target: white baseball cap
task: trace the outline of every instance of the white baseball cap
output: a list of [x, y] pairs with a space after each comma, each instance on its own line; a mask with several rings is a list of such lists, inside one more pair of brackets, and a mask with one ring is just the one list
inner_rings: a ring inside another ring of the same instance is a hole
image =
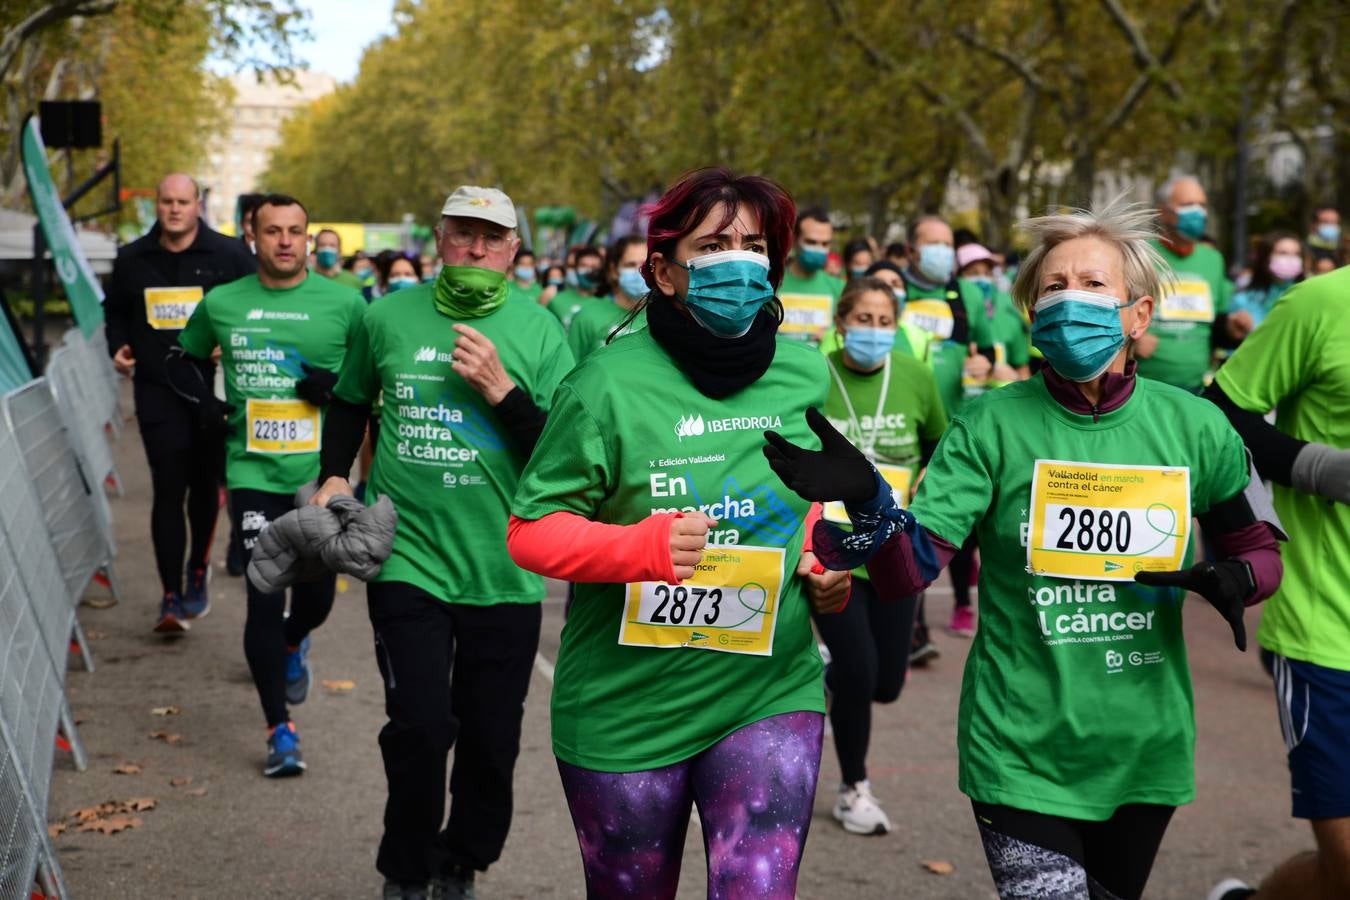
[[513, 229], [518, 225], [513, 202], [505, 193], [497, 189], [468, 185], [463, 185], [455, 190], [446, 200], [441, 212], [442, 216], [450, 216], [479, 219]]

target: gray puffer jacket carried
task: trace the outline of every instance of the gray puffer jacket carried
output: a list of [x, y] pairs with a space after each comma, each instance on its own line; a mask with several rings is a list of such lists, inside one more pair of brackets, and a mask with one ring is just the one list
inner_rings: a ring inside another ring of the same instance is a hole
[[312, 483], [300, 489], [296, 496], [297, 508], [278, 518], [258, 535], [247, 570], [248, 578], [257, 589], [269, 593], [278, 592], [297, 582], [314, 580], [330, 572], [348, 574], [367, 582], [376, 575], [391, 552], [397, 523], [397, 511], [387, 495], [368, 508], [352, 496], [334, 496], [325, 507], [307, 504], [318, 488]]

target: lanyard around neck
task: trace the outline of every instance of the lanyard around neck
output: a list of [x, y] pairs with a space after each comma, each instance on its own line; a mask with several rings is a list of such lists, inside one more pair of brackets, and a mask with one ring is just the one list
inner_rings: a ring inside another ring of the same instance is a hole
[[859, 448], [870, 461], [875, 457], [875, 445], [888, 394], [891, 370], [891, 356], [887, 354], [883, 367], [882, 384], [877, 406], [872, 422], [871, 434], [864, 434], [848, 391], [839, 372], [831, 359], [826, 359], [828, 366], [843, 399], [853, 430], [858, 434], [861, 444]]

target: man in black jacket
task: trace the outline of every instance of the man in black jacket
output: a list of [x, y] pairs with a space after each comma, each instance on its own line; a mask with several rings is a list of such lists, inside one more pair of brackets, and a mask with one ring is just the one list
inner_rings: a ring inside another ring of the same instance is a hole
[[[186, 174], [170, 174], [156, 188], [157, 224], [144, 236], [119, 250], [105, 307], [109, 344], [116, 370], [133, 378], [136, 413], [151, 473], [153, 495], [151, 535], [164, 594], [155, 632], [186, 632], [189, 619], [205, 615], [209, 608], [207, 589], [208, 558], [219, 505], [224, 440], [218, 430], [196, 421], [194, 409], [168, 386], [162, 362], [199, 301], [211, 288], [255, 272], [256, 262], [244, 244], [217, 233], [200, 221], [200, 190]], [[185, 502], [191, 535], [190, 554], [184, 518]], [[201, 373], [209, 385], [214, 373], [209, 366]]]

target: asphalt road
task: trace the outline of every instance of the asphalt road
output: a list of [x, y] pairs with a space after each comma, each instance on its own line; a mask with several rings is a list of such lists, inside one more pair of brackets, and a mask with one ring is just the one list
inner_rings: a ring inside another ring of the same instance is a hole
[[[59, 755], [50, 808], [52, 822], [107, 800], [153, 798], [156, 807], [137, 814], [143, 824], [114, 834], [65, 832], [54, 840], [75, 898], [378, 897], [382, 879], [373, 868], [384, 799], [384, 779], [376, 738], [382, 723], [382, 698], [361, 583], [345, 583], [330, 621], [315, 635], [312, 656], [318, 678], [355, 683], [346, 693], [320, 687], [294, 713], [310, 770], [302, 778], [274, 781], [261, 777], [266, 730], [242, 653], [243, 580], [227, 577], [223, 569], [224, 523], [217, 533], [212, 612], [178, 640], [151, 634], [159, 594], [148, 535], [149, 488], [143, 453], [133, 419], [114, 450], [128, 493], [115, 501], [124, 602], [108, 610], [81, 609], [98, 670], [70, 673], [69, 694], [92, 765], [82, 774]], [[827, 736], [814, 820], [799, 883], [799, 898], [993, 898], [969, 804], [956, 788], [955, 725], [961, 670], [967, 642], [938, 633], [942, 657], [911, 676], [898, 703], [876, 708], [870, 778], [897, 828], [882, 838], [849, 836], [829, 817], [839, 771]], [[1201, 601], [1188, 609], [1187, 626], [1198, 711], [1198, 801], [1178, 812], [1156, 864], [1148, 897], [1200, 899], [1217, 879], [1230, 875], [1257, 879], [1286, 857], [1313, 844], [1305, 824], [1290, 819], [1286, 765], [1270, 686], [1253, 653], [1236, 653], [1226, 625]], [[526, 710], [514, 824], [502, 860], [479, 880], [482, 899], [585, 896], [575, 839], [549, 747], [548, 700], [563, 610], [557, 584], [545, 605], [543, 639]], [[703, 897], [703, 852], [697, 829], [691, 827], [680, 897]], [[930, 593], [929, 619], [945, 623], [951, 594], [941, 589]], [[952, 874], [930, 874], [923, 861], [951, 862]], [[139, 774], [115, 774], [124, 762], [139, 766]], [[178, 706], [177, 715], [155, 716], [151, 709]], [[173, 743], [149, 735], [160, 731], [180, 737]]]

